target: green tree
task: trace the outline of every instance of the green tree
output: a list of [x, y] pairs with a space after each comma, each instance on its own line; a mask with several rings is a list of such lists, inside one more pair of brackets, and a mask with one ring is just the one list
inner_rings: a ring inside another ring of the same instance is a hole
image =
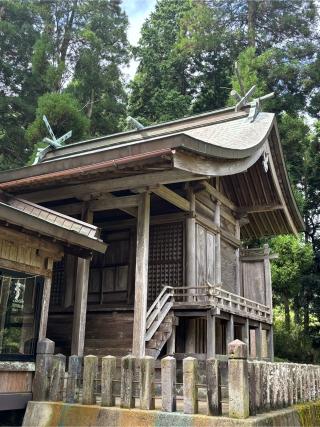
[[92, 0], [74, 0], [67, 2], [58, 1], [34, 3], [34, 7], [41, 17], [42, 31], [40, 39], [36, 42], [33, 58], [33, 66], [34, 74], [39, 76], [39, 81], [42, 86], [42, 92], [59, 91], [68, 90], [80, 103], [84, 112], [91, 120], [91, 134], [98, 135], [119, 131], [118, 123], [125, 111], [126, 96], [120, 67], [128, 62], [128, 43], [126, 33], [128, 22], [119, 0], [102, 0], [97, 2]]
[[291, 326], [290, 317], [290, 308], [293, 304], [294, 298], [298, 295], [302, 296], [303, 292], [303, 281], [306, 275], [310, 274], [313, 265], [314, 255], [311, 245], [305, 243], [299, 238], [289, 235], [284, 236], [278, 236], [270, 240], [271, 249], [278, 255], [277, 259], [272, 262], [272, 278], [275, 301], [276, 304], [283, 304], [285, 313], [285, 325], [289, 331]]
[[[74, 125], [74, 136], [89, 134], [98, 135], [117, 131], [124, 114], [126, 98], [121, 70], [121, 66], [128, 61], [128, 43], [126, 33], [128, 23], [127, 18], [121, 8], [121, 0], [74, 0], [63, 2], [59, 0], [47, 1], [0, 0], [0, 31], [3, 36], [0, 41], [0, 112], [1, 116], [0, 133], [0, 151], [1, 169], [23, 165], [29, 156], [36, 137], [42, 133], [34, 131], [26, 137], [26, 128], [35, 119], [37, 124], [30, 129], [40, 128], [39, 119], [34, 117], [38, 98], [47, 93], [69, 93], [68, 103], [72, 97], [79, 102], [77, 108], [90, 119], [91, 128], [78, 133], [77, 120], [68, 124], [69, 130]], [[54, 103], [47, 103], [52, 107], [56, 104], [66, 106], [64, 96], [59, 100], [56, 94]], [[56, 116], [55, 108], [51, 115]]]
[[189, 61], [184, 52], [176, 49], [180, 32], [181, 20], [185, 13], [192, 8], [192, 0], [182, 0], [178, 2], [174, 0], [163, 0], [157, 2], [155, 10], [142, 26], [141, 35], [138, 47], [134, 51], [136, 57], [140, 62], [136, 75], [131, 85], [131, 93], [129, 105], [129, 113], [145, 123], [153, 123], [159, 121], [174, 119], [189, 114], [192, 97], [188, 82], [187, 70]]
[[32, 119], [34, 112], [34, 99], [31, 63], [33, 45], [38, 37], [38, 34], [35, 28], [36, 18], [28, 6], [25, 1], [12, 1], [6, 0], [0, 2], [0, 54], [0, 165], [0, 169], [5, 169], [23, 164], [26, 160], [28, 156], [28, 144], [24, 136], [26, 126]]
[[65, 93], [61, 94], [57, 93], [51, 93], [39, 97], [35, 120], [29, 126], [27, 130], [27, 137], [31, 144], [34, 144], [40, 141], [46, 136], [48, 137], [48, 132], [43, 121], [43, 116], [45, 114], [57, 138], [61, 136], [70, 130], [72, 130], [72, 136], [68, 142], [76, 141], [88, 135], [90, 124], [89, 120], [84, 113], [80, 111], [79, 103], [69, 94]]
[[82, 14], [85, 18], [85, 27], [81, 29], [81, 45], [75, 65], [75, 70], [73, 79], [67, 90], [74, 95], [82, 105], [83, 110], [91, 121], [91, 135], [98, 135], [111, 133], [119, 131], [119, 121], [125, 115], [127, 99], [120, 67], [128, 62], [128, 43], [126, 33], [128, 22], [127, 18], [120, 6], [120, 2], [112, 1], [95, 2], [94, 9], [91, 3], [84, 4], [81, 10]]

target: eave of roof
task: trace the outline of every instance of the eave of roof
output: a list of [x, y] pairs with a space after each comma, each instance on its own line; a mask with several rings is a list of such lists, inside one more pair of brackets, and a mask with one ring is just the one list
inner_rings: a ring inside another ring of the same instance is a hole
[[43, 163], [30, 167], [0, 173], [0, 188], [9, 189], [37, 182], [52, 181], [61, 175], [66, 176], [73, 176], [78, 173], [111, 167], [136, 161], [146, 156], [162, 157], [162, 150], [168, 150], [168, 156], [173, 154], [175, 149], [183, 149], [208, 158], [217, 158], [231, 160], [247, 159], [262, 150], [271, 135], [271, 149], [277, 159], [277, 175], [288, 206], [296, 224], [298, 230], [303, 230], [303, 222], [292, 194], [285, 168], [274, 114], [268, 113], [259, 113], [253, 122], [249, 122], [247, 108], [236, 113], [232, 107], [163, 124], [148, 127], [142, 130], [126, 132], [72, 144], [48, 153]]
[[93, 250], [104, 253], [107, 247], [98, 237], [99, 232], [97, 227], [67, 216], [57, 212], [22, 199], [16, 198], [6, 194], [7, 200], [0, 201], [0, 220], [13, 225], [21, 227], [25, 229], [51, 238], [58, 242], [60, 242], [65, 246], [74, 246], [89, 250]]

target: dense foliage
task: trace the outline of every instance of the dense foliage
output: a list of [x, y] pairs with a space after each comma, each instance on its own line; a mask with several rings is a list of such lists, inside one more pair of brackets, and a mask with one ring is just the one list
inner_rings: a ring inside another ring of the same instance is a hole
[[[68, 1], [0, 0], [0, 168], [5, 169], [26, 164], [35, 143], [39, 143], [46, 133], [41, 117], [46, 114], [56, 135], [60, 136], [68, 130], [73, 129], [72, 140], [115, 132], [122, 128], [127, 113], [145, 124], [156, 123], [235, 104], [229, 93], [232, 88], [243, 94], [253, 85], [257, 87], [255, 96], [274, 91], [276, 97], [263, 103], [263, 109], [277, 113], [280, 135], [291, 183], [306, 224], [306, 230], [301, 238], [281, 236], [270, 241], [272, 249], [280, 255], [273, 265], [274, 299], [276, 317], [276, 347], [280, 357], [309, 360], [319, 348], [320, 294], [320, 75], [319, 11], [315, 0], [258, 1], [251, 0], [158, 0], [154, 10], [142, 26], [141, 37], [137, 46], [131, 49], [139, 64], [135, 75], [128, 88], [124, 85], [121, 69], [129, 61], [130, 49], [127, 38], [128, 19], [122, 9], [121, 0], [72, 0]], [[282, 342], [287, 347], [293, 347], [291, 352], [283, 351], [277, 344]], [[237, 60], [238, 74], [233, 66]]]
[[[44, 129], [40, 114], [46, 114], [56, 135], [60, 137], [65, 130], [73, 129], [73, 136], [68, 142], [73, 141], [88, 135], [99, 135], [119, 130], [119, 125], [126, 109], [126, 94], [120, 67], [128, 62], [129, 54], [129, 47], [126, 34], [128, 22], [119, 0], [103, 0], [99, 2], [92, 0], [49, 1], [0, 0], [0, 110], [1, 114], [0, 135], [0, 149], [1, 169], [23, 165], [29, 157], [34, 144], [44, 136]], [[64, 117], [62, 123], [59, 117]]]

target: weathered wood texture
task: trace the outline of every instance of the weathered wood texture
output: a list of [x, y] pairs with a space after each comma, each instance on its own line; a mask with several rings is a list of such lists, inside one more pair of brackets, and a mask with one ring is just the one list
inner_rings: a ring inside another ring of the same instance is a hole
[[137, 231], [136, 265], [135, 272], [135, 294], [134, 305], [135, 309], [134, 314], [133, 337], [133, 355], [137, 357], [143, 357], [145, 354], [145, 342], [146, 320], [147, 305], [148, 285], [148, 262], [149, 240], [150, 214], [150, 194], [146, 192], [141, 195], [140, 204], [138, 208]]
[[215, 245], [216, 241], [216, 236], [211, 232], [199, 224], [197, 224], [196, 227], [196, 285], [201, 286], [206, 285], [208, 281], [211, 284], [215, 284], [215, 255], [216, 249]]
[[[49, 311], [49, 307], [51, 288], [52, 281], [51, 277], [46, 277], [44, 280], [43, 288], [42, 301], [41, 308], [41, 312], [39, 328], [39, 338], [40, 340], [46, 337], [47, 329], [48, 317]], [[52, 265], [51, 263], [51, 267], [52, 269]]]
[[27, 392], [31, 392], [32, 386], [33, 372], [10, 372], [0, 371], [0, 393], [10, 393], [17, 392], [22, 393]]
[[25, 246], [11, 240], [4, 239], [0, 239], [0, 267], [13, 270], [31, 274], [37, 274], [46, 276], [50, 276], [51, 272], [47, 265], [47, 258], [48, 254], [41, 254], [38, 248]]
[[[75, 355], [82, 356], [84, 351], [85, 332], [88, 289], [90, 266], [90, 260], [79, 258], [78, 259], [75, 294], [74, 311], [72, 335], [71, 353]], [[83, 204], [82, 220], [92, 224], [93, 220], [93, 212], [89, 209], [89, 205]]]
[[[87, 313], [86, 330], [86, 336], [84, 354], [92, 354], [100, 356], [107, 354], [115, 356], [123, 356], [127, 354], [132, 350], [133, 315], [133, 311], [126, 312], [91, 312]], [[48, 330], [47, 336], [56, 343], [56, 351], [69, 355], [71, 354], [72, 313], [51, 313], [49, 317]]]
[[221, 270], [222, 284], [223, 288], [231, 292], [235, 293], [237, 292], [236, 279], [236, 252], [234, 247], [233, 247], [223, 240], [221, 240]]
[[266, 305], [266, 292], [265, 277], [264, 264], [263, 260], [254, 262], [245, 262], [245, 259], [242, 259], [242, 279], [243, 295], [244, 297], [260, 303]]

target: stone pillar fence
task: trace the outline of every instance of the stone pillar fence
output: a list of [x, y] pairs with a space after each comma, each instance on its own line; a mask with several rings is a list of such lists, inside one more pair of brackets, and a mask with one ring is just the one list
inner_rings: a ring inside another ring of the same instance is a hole
[[233, 418], [244, 418], [261, 413], [291, 406], [297, 403], [309, 402], [320, 399], [320, 366], [315, 365], [249, 360], [247, 345], [238, 339], [228, 344], [228, 361], [224, 362], [216, 358], [210, 358], [202, 362], [193, 357], [186, 357], [180, 363], [172, 356], [165, 357], [158, 361], [149, 356], [138, 358], [129, 355], [120, 359], [113, 356], [99, 357], [91, 355], [82, 357], [70, 356], [67, 361], [65, 356], [60, 354], [54, 355], [54, 343], [47, 339], [39, 341], [37, 350], [36, 369], [33, 386], [33, 399], [40, 401], [61, 401], [86, 405], [99, 405], [107, 407], [138, 408], [145, 410], [155, 409], [167, 412], [179, 411], [189, 415], [199, 413], [214, 416], [224, 415]]

